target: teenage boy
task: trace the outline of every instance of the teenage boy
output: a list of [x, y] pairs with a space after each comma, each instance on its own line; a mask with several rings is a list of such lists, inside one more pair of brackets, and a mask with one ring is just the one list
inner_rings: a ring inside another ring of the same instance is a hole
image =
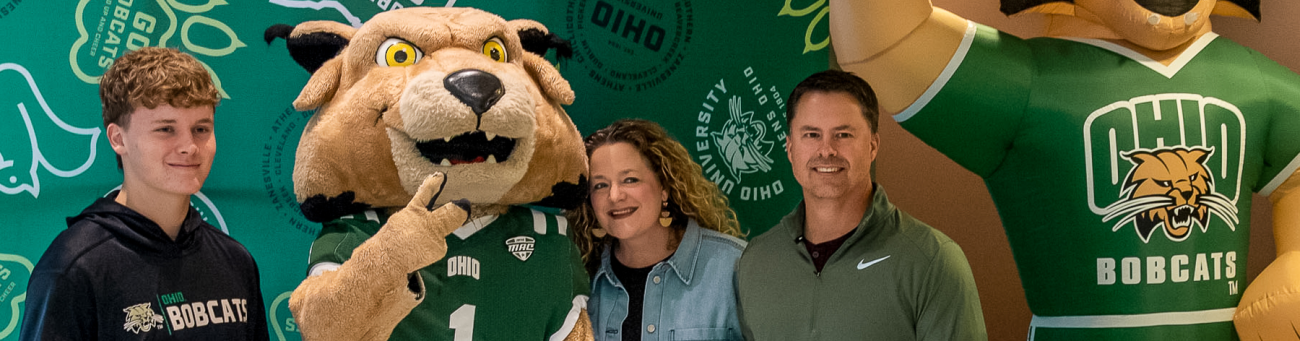
[[69, 227], [56, 238], [36, 265], [30, 284], [20, 340], [268, 340], [268, 335], [257, 267], [249, 252], [239, 243], [203, 221], [199, 213], [190, 206], [190, 196], [199, 191], [208, 174], [216, 151], [214, 109], [220, 98], [207, 72], [195, 58], [173, 49], [147, 47], [122, 55], [103, 75], [99, 89], [107, 135], [124, 177], [121, 189], [95, 201], [78, 216], [67, 219]]

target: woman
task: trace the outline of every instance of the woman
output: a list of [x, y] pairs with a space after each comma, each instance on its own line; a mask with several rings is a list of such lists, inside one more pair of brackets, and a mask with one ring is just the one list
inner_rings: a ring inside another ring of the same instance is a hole
[[588, 309], [596, 340], [738, 340], [742, 338], [736, 311], [734, 276], [735, 265], [744, 247], [735, 215], [716, 186], [704, 178], [700, 166], [692, 161], [686, 149], [652, 121], [627, 119], [618, 121], [585, 139], [591, 170], [590, 202], [569, 213], [574, 225], [574, 237], [583, 253], [583, 260], [594, 277]]

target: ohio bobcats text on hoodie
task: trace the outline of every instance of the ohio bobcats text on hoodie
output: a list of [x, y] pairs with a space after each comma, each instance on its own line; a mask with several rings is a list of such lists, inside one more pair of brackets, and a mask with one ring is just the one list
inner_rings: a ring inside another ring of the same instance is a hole
[[55, 239], [36, 265], [28, 289], [28, 295], [20, 340], [269, 340], [257, 265], [246, 249], [236, 241], [203, 221], [197, 211], [191, 207], [174, 242], [157, 224], [140, 214], [114, 201], [118, 192], [97, 200], [80, 214], [67, 220], [69, 227]]

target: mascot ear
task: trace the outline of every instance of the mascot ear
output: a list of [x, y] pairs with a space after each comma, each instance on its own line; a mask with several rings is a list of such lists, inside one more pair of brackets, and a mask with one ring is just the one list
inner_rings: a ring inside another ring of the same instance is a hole
[[1204, 163], [1206, 159], [1210, 156], [1211, 150], [1204, 149], [1200, 148], [1193, 148], [1188, 152], [1188, 156], [1192, 159], [1199, 163]]
[[301, 66], [309, 72], [314, 73], [328, 60], [334, 58], [349, 42], [356, 30], [349, 26], [340, 23], [328, 21], [315, 21], [301, 23], [296, 27], [283, 24], [277, 24], [270, 27], [264, 32], [264, 38], [268, 45], [276, 38], [286, 39], [286, 45], [292, 58]]
[[572, 57], [572, 50], [571, 45], [568, 41], [563, 39], [552, 33], [548, 33], [536, 28], [529, 28], [518, 31], [522, 46], [525, 51], [542, 56], [546, 54], [548, 50], [555, 49], [557, 59], [565, 60]]
[[1124, 157], [1132, 162], [1136, 165], [1140, 165], [1146, 162], [1150, 161], [1159, 162], [1159, 159], [1153, 154], [1149, 152], [1143, 151], [1134, 151], [1134, 152], [1124, 155]]
[[286, 46], [293, 59], [302, 67], [313, 75], [293, 104], [297, 110], [309, 110], [317, 108], [329, 101], [331, 96], [336, 92], [339, 80], [341, 63], [335, 58], [349, 43], [356, 29], [341, 23], [329, 21], [312, 21], [301, 23], [297, 27], [281, 24], [271, 26], [264, 32], [264, 39], [269, 44], [276, 38], [286, 39]]
[[566, 41], [553, 34], [548, 32], [545, 26], [536, 21], [524, 19], [508, 21], [508, 28], [517, 32], [523, 49], [529, 53], [524, 55], [519, 59], [530, 74], [541, 86], [547, 97], [566, 105], [573, 104], [574, 94], [568, 81], [563, 78], [552, 64], [543, 57], [548, 50], [555, 49], [557, 58], [566, 59], [572, 56], [571, 45]]

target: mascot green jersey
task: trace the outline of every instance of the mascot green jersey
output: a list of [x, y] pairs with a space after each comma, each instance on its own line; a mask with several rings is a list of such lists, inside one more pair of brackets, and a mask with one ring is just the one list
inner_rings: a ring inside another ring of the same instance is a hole
[[[506, 214], [480, 217], [459, 228], [446, 237], [448, 248], [445, 258], [419, 271], [420, 278], [429, 288], [427, 296], [394, 330], [390, 340], [463, 340], [550, 339], [555, 335], [565, 336], [570, 332], [581, 308], [586, 306], [589, 283], [575, 246], [568, 238], [567, 223], [564, 217], [513, 206]], [[380, 229], [388, 217], [371, 210], [325, 223], [320, 237], [313, 243], [310, 261], [313, 275], [336, 268], [350, 258], [352, 251]]]
[[[947, 71], [918, 102], [895, 117], [903, 127], [986, 180], [1007, 230], [1034, 317], [1035, 339], [1051, 339], [1051, 333], [1083, 334], [1092, 339], [1150, 339], [1156, 336], [1182, 335], [1189, 338], [1230, 339], [1231, 319], [1245, 286], [1245, 268], [1248, 249], [1251, 192], [1267, 195], [1291, 174], [1282, 172], [1300, 152], [1300, 135], [1286, 132], [1300, 127], [1300, 78], [1253, 51], [1211, 34], [1202, 37], [1197, 47], [1184, 53], [1185, 61], [1169, 68], [1142, 61], [1124, 48], [1101, 41], [1044, 38], [1021, 40], [972, 23], [969, 33]], [[1105, 325], [1097, 315], [1136, 315], [1109, 325], [1116, 330], [1068, 328], [1083, 320]], [[1159, 323], [1170, 311], [1198, 324], [1176, 327], [1131, 328]], [[1220, 68], [1224, 60], [1242, 64], [1245, 70]], [[1059, 70], [1093, 70], [1084, 77]]]
[[[1295, 318], [1285, 298], [1300, 282], [1285, 280], [1300, 252], [1284, 255], [1247, 291], [1245, 282], [1252, 192], [1270, 197], [1279, 212], [1300, 209], [1295, 189], [1300, 157], [1300, 77], [1254, 51], [1219, 37], [1210, 31], [1209, 14], [1257, 16], [1257, 3], [1204, 0], [1140, 1], [1129, 0], [1007, 1], [1003, 5], [1013, 13], [1026, 8], [1051, 14], [1048, 38], [1020, 39], [965, 20], [922, 1], [831, 1], [831, 26], [841, 67], [862, 74], [880, 92], [882, 106], [907, 130], [986, 181], [1006, 230], [1033, 316], [1029, 334], [1031, 340], [1221, 340], [1234, 338], [1234, 315], [1246, 338], [1292, 331], [1283, 324], [1258, 321]], [[1300, 248], [1292, 234], [1299, 228], [1295, 219], [1277, 219], [1279, 252]]]

